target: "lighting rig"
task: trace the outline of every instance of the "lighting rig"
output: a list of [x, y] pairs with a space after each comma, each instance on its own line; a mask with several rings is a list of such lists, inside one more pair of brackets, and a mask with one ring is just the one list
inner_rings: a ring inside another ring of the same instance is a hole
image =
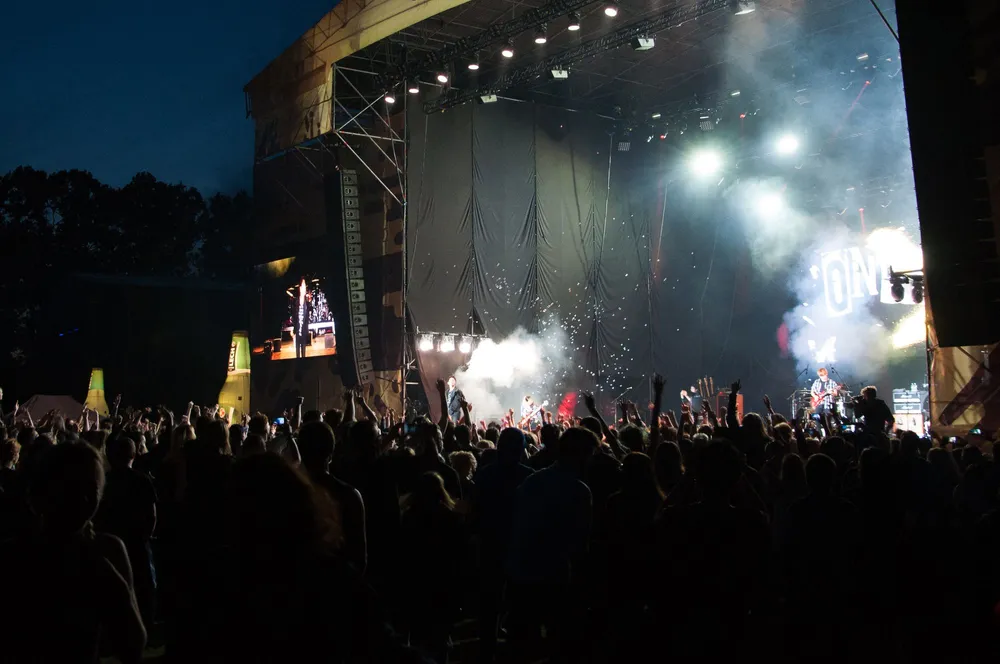
[[[673, 6], [660, 13], [574, 47], [529, 65], [512, 70], [488, 85], [490, 92], [497, 93], [548, 75], [553, 70], [568, 70], [574, 64], [608, 51], [632, 44], [633, 40], [651, 40], [653, 35], [719, 10], [736, 7], [731, 0], [700, 0], [694, 4], [682, 6]], [[424, 112], [431, 113], [442, 111], [475, 100], [484, 93], [482, 88], [471, 88], [460, 92], [456, 91], [425, 103]], [[505, 32], [503, 36], [495, 35], [489, 42], [512, 37], [516, 34], [535, 27], [545, 21], [534, 16], [532, 21], [525, 21], [517, 31]], [[466, 40], [461, 40], [437, 52], [444, 54]], [[491, 28], [470, 40], [485, 38], [495, 30]], [[575, 9], [591, 3], [573, 3]], [[515, 21], [499, 24], [503, 28]], [[550, 3], [538, 11], [547, 8], [554, 3]], [[534, 12], [527, 12], [523, 17], [527, 17]]]
[[924, 277], [923, 272], [919, 270], [900, 272], [895, 272], [890, 265], [889, 270], [890, 294], [895, 302], [901, 302], [904, 297], [906, 284], [911, 284], [911, 297], [914, 303], [920, 304], [923, 300], [924, 294]]
[[417, 341], [417, 350], [421, 352], [433, 352], [450, 353], [457, 352], [463, 355], [470, 355], [487, 336], [478, 334], [465, 334], [422, 332], [418, 331], [416, 335]]

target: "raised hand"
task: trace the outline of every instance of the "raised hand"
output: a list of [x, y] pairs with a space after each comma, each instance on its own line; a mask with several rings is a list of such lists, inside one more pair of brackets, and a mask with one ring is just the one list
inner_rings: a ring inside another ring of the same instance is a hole
[[593, 396], [590, 392], [582, 392], [581, 394], [584, 400], [584, 402], [588, 410], [596, 410], [596, 403]]
[[768, 411], [772, 410], [771, 400], [770, 402], [769, 396], [765, 394], [763, 397], [763, 402]]
[[665, 384], [665, 380], [660, 374], [654, 373], [653, 378], [653, 386], [655, 394], [662, 394]]
[[741, 381], [742, 380], [738, 379], [736, 381], [731, 384], [731, 392], [733, 393], [737, 393], [740, 391], [741, 387]]

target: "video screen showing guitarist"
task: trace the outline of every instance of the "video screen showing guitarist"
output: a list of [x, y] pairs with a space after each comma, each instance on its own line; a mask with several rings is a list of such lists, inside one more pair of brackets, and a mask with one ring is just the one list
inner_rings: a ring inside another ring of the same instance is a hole
[[822, 367], [817, 370], [818, 377], [813, 383], [811, 389], [811, 404], [815, 414], [824, 415], [827, 413], [835, 413], [834, 401], [839, 390], [839, 385], [829, 379], [827, 369]]

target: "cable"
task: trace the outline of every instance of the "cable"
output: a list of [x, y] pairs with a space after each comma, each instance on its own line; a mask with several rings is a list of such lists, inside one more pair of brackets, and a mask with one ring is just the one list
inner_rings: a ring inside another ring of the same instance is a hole
[[892, 35], [898, 43], [899, 39], [898, 35], [895, 30], [889, 22], [884, 14], [876, 2], [876, 0], [869, 0], [871, 5], [874, 7], [883, 22]]

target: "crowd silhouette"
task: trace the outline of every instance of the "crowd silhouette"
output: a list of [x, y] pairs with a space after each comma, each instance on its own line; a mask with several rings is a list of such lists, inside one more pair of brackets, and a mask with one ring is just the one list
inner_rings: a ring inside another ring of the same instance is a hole
[[586, 416], [560, 421], [548, 412], [526, 430], [473, 421], [463, 398], [457, 423], [449, 414], [444, 381], [437, 383], [443, 419], [397, 421], [392, 411], [376, 414], [359, 391], [347, 391], [340, 409], [303, 412], [302, 401], [282, 426], [261, 415], [229, 423], [224, 409], [189, 407], [179, 416], [164, 408], [123, 410], [102, 418], [51, 413], [37, 423], [20, 411], [5, 418], [0, 434], [0, 566], [5, 576], [0, 608], [0, 662], [97, 662], [110, 656], [126, 664], [154, 658], [171, 662], [532, 662], [725, 661], [748, 657], [771, 661], [1000, 661], [1000, 473], [989, 442], [934, 440], [913, 432], [843, 427], [832, 414], [820, 421], [778, 415], [765, 398], [763, 414], [735, 415], [736, 382], [727, 413], [662, 412], [663, 380], [657, 376], [647, 421], [628, 403], [610, 424], [585, 394]]

